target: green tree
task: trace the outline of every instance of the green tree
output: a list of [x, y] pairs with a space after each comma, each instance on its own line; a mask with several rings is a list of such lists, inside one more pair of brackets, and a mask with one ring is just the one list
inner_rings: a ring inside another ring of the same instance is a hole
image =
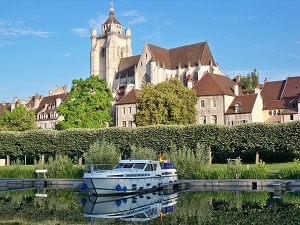
[[81, 79], [72, 81], [72, 87], [68, 97], [65, 102], [58, 107], [58, 113], [64, 117], [64, 121], [60, 121], [56, 126], [56, 129], [61, 130], [72, 128], [101, 128], [105, 127], [112, 122], [112, 119], [109, 112], [112, 106], [113, 97], [111, 92], [107, 85], [107, 82], [97, 76], [92, 76], [84, 80], [85, 79]]
[[25, 106], [21, 105], [18, 105], [17, 107], [10, 112], [6, 109], [4, 109], [2, 114], [0, 117], [0, 131], [5, 131], [3, 130], [10, 131], [22, 131], [29, 130], [37, 128], [35, 124], [35, 111], [32, 109], [28, 110]]
[[162, 124], [171, 125], [184, 125], [191, 124], [195, 123], [196, 117], [196, 111], [195, 107], [197, 100], [196, 94], [194, 90], [191, 90], [185, 87], [178, 79], [174, 78], [156, 85], [144, 85], [141, 92], [138, 95], [137, 108], [137, 112], [135, 116], [135, 123], [139, 126]]
[[255, 86], [256, 87], [259, 83], [259, 74], [257, 70], [255, 69], [250, 73], [246, 75], [248, 76], [242, 76], [239, 85], [240, 87], [245, 90], [249, 90], [250, 93], [254, 93]]

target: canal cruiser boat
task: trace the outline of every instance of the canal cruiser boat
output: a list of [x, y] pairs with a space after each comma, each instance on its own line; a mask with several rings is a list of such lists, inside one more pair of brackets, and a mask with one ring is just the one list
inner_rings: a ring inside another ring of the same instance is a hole
[[120, 219], [126, 221], [136, 222], [141, 221], [147, 221], [160, 217], [162, 220], [162, 217], [173, 212], [175, 204], [177, 203], [178, 195], [176, 192], [166, 195], [161, 192], [152, 192], [150, 193], [138, 194], [130, 196], [96, 196], [92, 195], [87, 199], [82, 199], [81, 201], [84, 206], [83, 213], [85, 218], [89, 218], [93, 221], [95, 218], [110, 219]]
[[90, 165], [88, 171], [84, 173], [83, 179], [85, 187], [89, 190], [91, 194], [100, 195], [129, 194], [142, 192], [149, 191], [161, 188], [165, 185], [171, 183], [178, 182], [178, 177], [176, 169], [174, 169], [172, 162], [161, 161], [145, 160], [120, 160], [118, 164], [114, 169], [110, 170], [103, 170], [97, 169], [97, 165]]

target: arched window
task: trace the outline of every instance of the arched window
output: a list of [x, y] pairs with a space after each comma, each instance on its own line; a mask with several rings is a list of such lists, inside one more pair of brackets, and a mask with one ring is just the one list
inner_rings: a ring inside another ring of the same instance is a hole
[[193, 79], [194, 81], [198, 81], [198, 72], [195, 72], [193, 75]]
[[151, 79], [149, 75], [147, 74], [146, 73], [142, 80], [143, 85], [144, 84], [152, 82], [151, 81]]
[[105, 50], [102, 46], [101, 51], [101, 56], [104, 57], [105, 57]]

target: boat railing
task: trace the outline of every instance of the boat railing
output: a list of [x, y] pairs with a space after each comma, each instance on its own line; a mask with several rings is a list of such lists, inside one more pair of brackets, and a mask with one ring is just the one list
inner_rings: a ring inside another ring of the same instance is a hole
[[111, 164], [88, 164], [87, 167], [87, 171], [90, 172], [97, 171], [102, 172], [100, 171], [105, 171], [113, 169], [113, 165]]

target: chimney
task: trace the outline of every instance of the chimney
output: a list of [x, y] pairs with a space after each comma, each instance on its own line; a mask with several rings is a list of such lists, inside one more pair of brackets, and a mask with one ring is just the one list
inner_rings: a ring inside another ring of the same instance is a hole
[[35, 109], [38, 108], [40, 101], [40, 96], [36, 93], [34, 97], [34, 107]]
[[67, 93], [67, 85], [64, 85], [63, 88], [64, 93]]
[[56, 101], [56, 108], [62, 103], [62, 99], [61, 98], [57, 98]]
[[237, 97], [239, 94], [239, 87], [237, 83], [235, 83], [234, 88], [234, 93]]
[[264, 82], [265, 85], [268, 81], [267, 77], [265, 77]]
[[52, 96], [53, 94], [53, 90], [49, 90], [49, 96]]
[[255, 93], [259, 93], [261, 90], [258, 84], [255, 88]]
[[236, 83], [239, 83], [241, 79], [241, 75], [237, 75], [236, 78]]

